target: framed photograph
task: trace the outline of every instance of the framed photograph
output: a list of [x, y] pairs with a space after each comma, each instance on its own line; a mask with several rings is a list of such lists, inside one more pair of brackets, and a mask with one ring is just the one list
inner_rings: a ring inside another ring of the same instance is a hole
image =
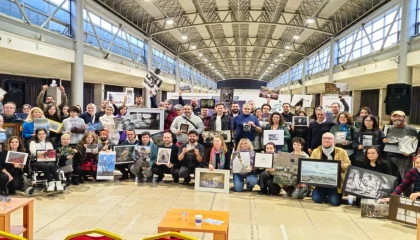
[[19, 136], [19, 132], [21, 128], [22, 124], [23, 123], [4, 123], [3, 126], [6, 132], [7, 138], [10, 138], [12, 136]]
[[396, 186], [397, 182], [397, 178], [393, 176], [369, 170], [353, 166], [349, 166], [346, 173], [342, 187], [343, 193], [356, 196], [362, 198], [369, 198], [376, 199], [389, 197], [389, 196]]
[[198, 191], [214, 192], [225, 193], [229, 193], [229, 187], [230, 171], [228, 170], [219, 170], [215, 169], [212, 171], [208, 170], [210, 169], [202, 168], [196, 168], [195, 173], [195, 190]]
[[98, 148], [98, 144], [88, 144], [86, 148], [86, 153], [90, 153], [97, 154], [99, 152]]
[[56, 133], [60, 133], [62, 128], [62, 123], [58, 122], [48, 119], [48, 123], [47, 121], [49, 131]]
[[5, 163], [16, 164], [16, 163], [18, 164], [25, 165], [27, 161], [28, 155], [28, 153], [16, 152], [12, 151], [8, 151], [6, 158], [6, 159]]
[[226, 144], [232, 142], [232, 134], [230, 130], [225, 130], [227, 131], [203, 131], [202, 135], [205, 142], [213, 142], [213, 140], [214, 136], [218, 135], [222, 136]]
[[246, 173], [249, 171], [247, 170], [250, 165], [250, 152], [235, 152], [232, 154], [232, 158], [233, 164], [232, 173]]
[[[163, 82], [163, 80], [155, 73], [157, 69], [155, 71], [149, 71], [145, 78], [143, 80], [143, 86], [148, 90], [146, 91], [152, 90], [152, 95], [156, 95], [156, 93], [159, 89], [161, 85]], [[160, 73], [160, 69], [159, 72], [157, 73]]]
[[163, 148], [159, 147], [158, 152], [157, 162], [161, 164], [168, 164], [170, 163], [171, 151], [172, 151], [171, 148]]
[[220, 101], [218, 102], [231, 103], [233, 100], [234, 92], [234, 88], [232, 88], [222, 87], [220, 91]]
[[202, 99], [201, 98], [200, 103], [201, 108], [214, 109], [215, 105], [215, 99]]
[[370, 133], [366, 132], [367, 133], [360, 133], [361, 135], [361, 145], [362, 145], [366, 148], [371, 146], [376, 145], [378, 144], [376, 140], [376, 137], [374, 133]]
[[273, 166], [273, 162], [274, 154], [264, 153], [260, 153], [256, 152], [255, 154], [254, 167], [259, 168], [272, 168]]
[[5, 143], [7, 140], [7, 132], [5, 131], [0, 131], [0, 143]]
[[265, 146], [268, 142], [272, 142], [276, 145], [284, 145], [284, 130], [264, 130], [263, 132], [264, 134], [263, 139], [263, 143]]
[[113, 151], [114, 150], [116, 154], [116, 164], [123, 164], [135, 162], [134, 161], [133, 157], [135, 149], [135, 145], [119, 145], [114, 147]]
[[36, 153], [36, 161], [39, 162], [54, 162], [56, 161], [57, 153], [55, 149], [51, 149], [49, 150], [37, 150]]
[[343, 131], [337, 131], [335, 134], [335, 142], [340, 144], [344, 142], [346, 139], [346, 135], [347, 133]]
[[48, 119], [46, 118], [35, 118], [34, 120], [33, 118], [34, 126], [34, 134], [37, 129], [45, 128], [44, 129], [48, 130]]
[[367, 217], [368, 218], [383, 218], [387, 219], [389, 214], [389, 204], [384, 202], [380, 199], [361, 199], [361, 217], [363, 218]]
[[164, 130], [164, 110], [152, 108], [127, 108], [127, 116], [122, 117], [124, 118], [123, 122], [124, 126], [118, 127], [124, 130], [133, 129], [137, 135], [145, 131], [147, 131], [153, 134]]
[[102, 123], [100, 122], [95, 123], [87, 124], [87, 127], [86, 131], [100, 131], [104, 129], [102, 128], [104, 128]]
[[341, 172], [341, 161], [321, 160], [313, 159], [309, 159], [299, 158], [298, 175], [298, 184], [304, 184], [328, 188], [340, 188]]
[[280, 152], [274, 155], [273, 166], [274, 170], [275, 168], [273, 182], [279, 184], [286, 186], [296, 186], [297, 184], [298, 166], [298, 160], [299, 156], [294, 154], [288, 153]]
[[97, 174], [96, 179], [101, 180], [113, 180], [114, 178], [114, 174], [116, 159], [116, 153], [114, 152], [100, 152], [98, 158], [97, 170]]
[[305, 126], [305, 127], [309, 126], [309, 117], [307, 116], [293, 116], [292, 119], [293, 125], [296, 126]]
[[189, 126], [190, 125], [181, 123], [180, 128], [180, 132], [186, 134], [188, 133]]

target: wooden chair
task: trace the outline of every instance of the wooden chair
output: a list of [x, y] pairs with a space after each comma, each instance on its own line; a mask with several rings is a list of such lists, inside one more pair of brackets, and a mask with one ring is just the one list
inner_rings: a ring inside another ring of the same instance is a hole
[[13, 234], [2, 231], [0, 231], [0, 240], [27, 240], [26, 238], [18, 236], [18, 235]]
[[143, 238], [143, 240], [198, 240], [198, 238], [193, 237], [183, 234], [176, 232], [164, 232], [166, 233], [162, 233], [152, 236]]
[[[99, 229], [93, 229], [91, 230], [85, 231], [68, 235], [65, 239], [66, 240], [124, 240], [126, 239], [113, 233], [109, 232], [105, 230]], [[93, 234], [98, 235], [103, 235], [101, 236], [90, 236]]]

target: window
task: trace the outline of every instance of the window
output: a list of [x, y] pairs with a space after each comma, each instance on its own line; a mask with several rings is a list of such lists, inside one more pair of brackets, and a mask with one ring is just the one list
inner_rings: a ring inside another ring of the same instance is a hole
[[290, 75], [291, 82], [293, 82], [302, 78], [303, 64], [304, 63], [297, 63], [299, 64], [295, 64], [291, 69], [291, 77]]
[[312, 57], [308, 58], [307, 62], [305, 63], [307, 64], [306, 75], [310, 75], [327, 70], [328, 68], [329, 70], [330, 62], [330, 47], [328, 47], [323, 50], [316, 52]]
[[152, 65], [153, 67], [158, 68], [162, 71], [175, 75], [175, 60], [172, 58], [164, 54], [158, 50], [157, 49], [153, 49], [152, 60]]
[[186, 64], [182, 63], [180, 63], [179, 68], [180, 74], [179, 72], [180, 76], [180, 77], [182, 80], [190, 82], [191, 80], [191, 69]]

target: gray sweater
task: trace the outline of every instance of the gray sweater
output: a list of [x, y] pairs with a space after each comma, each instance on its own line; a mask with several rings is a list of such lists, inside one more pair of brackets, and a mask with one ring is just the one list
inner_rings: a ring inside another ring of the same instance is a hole
[[[174, 119], [171, 125], [170, 129], [173, 134], [175, 134], [178, 142], [184, 143], [188, 143], [188, 138], [187, 134], [183, 133], [179, 134], [181, 135], [176, 135], [177, 130], [180, 130], [181, 124], [188, 124], [189, 126], [188, 131], [192, 130], [196, 130], [201, 135], [204, 130], [204, 125], [200, 117], [199, 117], [195, 115], [191, 115], [189, 119], [190, 121], [187, 120], [185, 116], [179, 116]], [[192, 125], [191, 122], [198, 127], [197, 128]]]

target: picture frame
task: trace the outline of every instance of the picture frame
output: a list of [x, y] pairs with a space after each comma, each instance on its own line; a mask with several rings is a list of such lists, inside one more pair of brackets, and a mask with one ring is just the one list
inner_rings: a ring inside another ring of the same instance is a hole
[[114, 178], [114, 174], [116, 159], [116, 152], [99, 152], [97, 168], [97, 172], [96, 179], [99, 180], [113, 180]]
[[[152, 134], [157, 133], [164, 130], [164, 122], [165, 118], [163, 109], [151, 108], [127, 108], [127, 115], [121, 118], [124, 118], [123, 123], [119, 122], [119, 128], [122, 128], [122, 130], [134, 130], [136, 134], [140, 134], [146, 130]], [[127, 127], [121, 126], [123, 124]], [[116, 129], [119, 131], [121, 129]]]
[[37, 162], [55, 162], [57, 159], [57, 153], [55, 149], [50, 149], [48, 150], [36, 150], [36, 155], [35, 157]]
[[265, 169], [272, 168], [273, 166], [273, 164], [274, 154], [270, 153], [260, 153], [256, 152], [255, 154], [254, 167], [257, 168], [267, 168]]
[[308, 127], [309, 125], [309, 116], [293, 116], [292, 119], [293, 125], [296, 126], [301, 126]]
[[297, 186], [298, 164], [299, 155], [291, 154], [293, 153], [278, 152], [278, 153], [274, 155], [273, 165], [274, 171], [275, 169], [274, 174], [273, 183], [282, 184], [280, 185], [289, 186]]
[[18, 152], [12, 151], [8, 151], [6, 158], [5, 163], [16, 164], [26, 165], [28, 156], [28, 153]]
[[158, 152], [157, 159], [157, 163], [168, 165], [170, 162], [171, 155], [172, 149], [170, 148], [165, 148], [159, 147]]
[[231, 103], [233, 101], [234, 93], [234, 88], [224, 87], [223, 86], [220, 90], [220, 101], [218, 102], [227, 103]]
[[86, 153], [90, 153], [97, 154], [99, 152], [98, 145], [99, 144], [88, 144], [86, 147]]
[[21, 130], [22, 123], [4, 123], [3, 126], [6, 132], [7, 138], [10, 138], [12, 136], [19, 136], [20, 128]]
[[341, 162], [339, 161], [324, 160], [318, 159], [313, 159], [299, 158], [298, 167], [298, 174], [297, 178], [299, 184], [303, 184], [327, 188], [339, 188], [341, 183]]
[[0, 143], [5, 143], [6, 142], [8, 138], [7, 137], [7, 132], [5, 131], [0, 131]]
[[210, 170], [206, 168], [195, 168], [195, 191], [200, 191], [220, 193], [229, 193], [230, 177], [230, 170], [217, 170], [219, 169]]
[[215, 99], [201, 99], [200, 102], [200, 106], [201, 108], [214, 109], [215, 107]]
[[56, 133], [60, 133], [63, 125], [61, 124], [63, 123], [58, 122], [48, 119], [48, 123], [47, 121], [49, 131]]
[[246, 173], [249, 171], [247, 170], [250, 165], [250, 152], [234, 152], [232, 155], [232, 173], [242, 173], [240, 174]]
[[372, 146], [378, 145], [377, 140], [376, 142], [376, 137], [375, 133], [369, 132], [361, 132], [360, 135], [361, 136], [360, 138], [361, 142], [360, 140], [361, 145], [365, 148]]
[[223, 137], [226, 144], [227, 143], [231, 143], [232, 141], [232, 133], [230, 130], [227, 130], [223, 131], [203, 131], [202, 136], [203, 134], [203, 141], [206, 142], [210, 143], [214, 141], [213, 140], [214, 136], [219, 135]]
[[396, 186], [397, 182], [397, 178], [393, 176], [357, 167], [353, 166], [349, 166], [346, 173], [343, 184], [342, 189], [343, 193], [344, 193], [358, 197], [363, 198], [377, 199], [389, 197], [392, 192]]
[[135, 145], [118, 145], [113, 147], [113, 151], [115, 151], [116, 155], [116, 163], [114, 164], [122, 164], [133, 163], [134, 161], [134, 157], [133, 159], [135, 149]]
[[284, 145], [284, 130], [264, 130], [263, 135], [263, 143], [265, 146], [268, 142], [272, 142], [276, 145]]
[[335, 143], [341, 144], [342, 143], [346, 140], [346, 134], [348, 134], [344, 131], [338, 131], [336, 132], [335, 133]]
[[34, 120], [33, 118], [34, 126], [34, 134], [37, 129], [44, 128], [44, 129], [49, 130], [48, 127], [48, 119], [46, 118], [35, 118]]
[[87, 127], [86, 131], [100, 131], [104, 129], [102, 128], [104, 128], [102, 123], [100, 122], [95, 123], [87, 124]]
[[189, 125], [187, 124], [181, 123], [180, 128], [180, 132], [186, 134], [188, 133]]

